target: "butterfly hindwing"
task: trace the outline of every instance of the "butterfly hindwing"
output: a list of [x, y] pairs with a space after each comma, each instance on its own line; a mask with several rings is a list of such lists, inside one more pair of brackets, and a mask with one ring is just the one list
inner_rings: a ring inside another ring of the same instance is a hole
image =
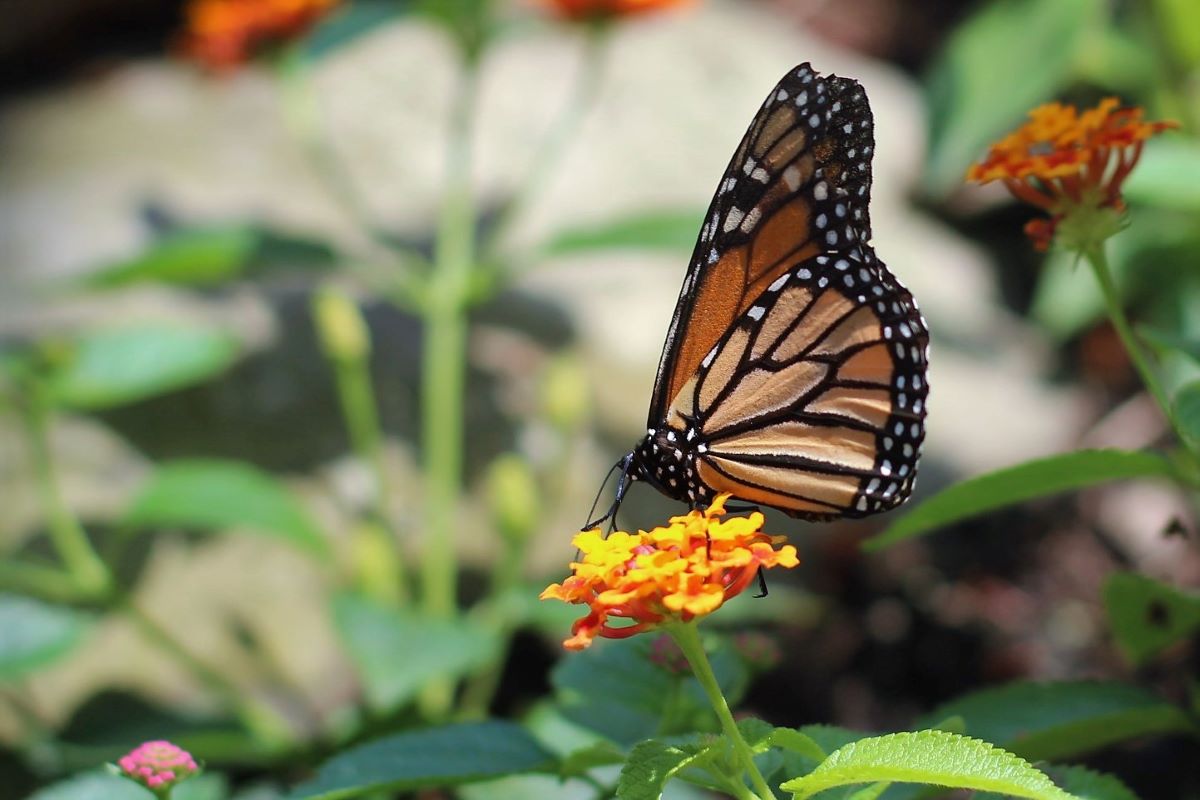
[[874, 145], [872, 118], [862, 87], [853, 79], [819, 75], [806, 63], [789, 72], [768, 95], [727, 167], [706, 216], [677, 304], [660, 363], [649, 415], [651, 423], [662, 418], [668, 405], [696, 370], [705, 355], [765, 288], [799, 261], [870, 238], [868, 204], [871, 180], [870, 163]]
[[893, 277], [865, 244], [848, 253], [816, 256], [783, 273], [759, 295], [704, 359], [668, 411], [667, 420], [693, 420], [698, 426], [697, 476], [714, 492], [728, 491], [745, 500], [777, 507], [797, 516], [816, 519], [870, 514], [895, 506], [909, 494], [921, 448], [927, 389], [925, 378], [927, 330], [910, 294]]

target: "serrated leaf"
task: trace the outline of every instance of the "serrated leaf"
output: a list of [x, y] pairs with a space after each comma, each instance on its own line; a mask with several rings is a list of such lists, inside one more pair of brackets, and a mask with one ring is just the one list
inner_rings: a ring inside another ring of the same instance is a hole
[[52, 606], [30, 598], [13, 595], [0, 595], [0, 681], [13, 681], [48, 666], [68, 655], [83, 639], [90, 626], [90, 620], [79, 612], [69, 609]]
[[314, 553], [327, 553], [328, 546], [315, 522], [288, 489], [270, 475], [246, 463], [233, 461], [198, 459], [169, 462], [161, 465], [137, 494], [123, 518], [124, 525], [134, 529], [157, 527], [177, 527], [205, 531], [244, 529], [279, 537]]
[[411, 701], [431, 680], [459, 678], [489, 664], [498, 654], [498, 642], [494, 631], [459, 620], [449, 620], [386, 608], [365, 597], [346, 594], [333, 598], [334, 625], [344, 641], [364, 686], [368, 704], [375, 712], [388, 713]]
[[376, 792], [452, 786], [522, 773], [554, 771], [555, 759], [524, 728], [509, 722], [487, 721], [452, 725], [397, 734], [346, 750], [323, 764], [318, 770], [317, 777], [296, 788], [289, 800], [333, 800]]
[[701, 210], [673, 210], [644, 212], [588, 226], [569, 229], [558, 234], [545, 247], [546, 254], [552, 256], [572, 255], [584, 252], [615, 249], [636, 250], [653, 249], [692, 250], [704, 217]]
[[1163, 649], [1200, 631], [1200, 596], [1185, 593], [1173, 587], [1136, 573], [1116, 573], [1109, 577], [1104, 588], [1103, 597], [1111, 628], [1118, 644], [1135, 664], [1140, 664]]
[[241, 350], [237, 339], [224, 331], [188, 325], [159, 323], [124, 327], [90, 332], [70, 343], [65, 359], [54, 367], [48, 377], [52, 397], [59, 405], [88, 410], [111, 408], [141, 400], [201, 382], [222, 372], [234, 363]]
[[968, 164], [983, 155], [988, 144], [1019, 123], [1029, 109], [1054, 97], [1070, 80], [1088, 33], [1101, 15], [1101, 4], [1093, 0], [1002, 0], [984, 5], [979, 12], [957, 27], [930, 71], [927, 87], [930, 114], [929, 159], [925, 172], [928, 186], [942, 194], [962, 182]]
[[806, 798], [828, 788], [881, 781], [928, 784], [942, 787], [1002, 792], [1013, 796], [1035, 800], [1070, 800], [1071, 795], [1054, 785], [1050, 779], [1023, 759], [983, 741], [940, 731], [919, 731], [892, 734], [860, 740], [837, 750], [807, 775], [784, 783], [781, 788], [792, 793], [795, 798]]
[[681, 748], [656, 739], [638, 743], [631, 752], [621, 772], [618, 782], [616, 795], [619, 800], [658, 800], [669, 780], [682, 770], [702, 757], [704, 750], [699, 748]]
[[29, 796], [26, 800], [155, 800], [154, 795], [148, 790], [126, 778], [108, 773], [99, 771], [81, 774], [53, 784], [42, 789]]
[[969, 735], [994, 742], [1019, 755], [1034, 760], [1053, 760], [1076, 756], [1114, 743], [1149, 734], [1185, 731], [1191, 727], [1183, 712], [1149, 692], [1136, 686], [1114, 682], [1026, 683], [1022, 682], [979, 691], [942, 705], [926, 716], [925, 720], [957, 715], [965, 719]]
[[880, 534], [866, 541], [864, 547], [869, 550], [877, 550], [901, 540], [926, 534], [942, 526], [992, 510], [1030, 500], [1110, 481], [1147, 477], [1170, 478], [1174, 470], [1166, 459], [1149, 452], [1104, 449], [1079, 451], [1047, 457], [971, 478], [954, 485], [919, 504]]

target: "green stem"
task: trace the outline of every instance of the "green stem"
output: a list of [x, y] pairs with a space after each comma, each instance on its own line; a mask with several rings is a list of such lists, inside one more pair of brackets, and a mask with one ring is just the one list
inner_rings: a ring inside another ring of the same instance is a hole
[[462, 472], [467, 323], [466, 301], [474, 259], [474, 213], [470, 183], [472, 125], [476, 100], [478, 72], [475, 61], [465, 64], [451, 117], [445, 197], [437, 235], [434, 270], [422, 308], [424, 335], [422, 362], [422, 436], [427, 515], [422, 570], [422, 600], [425, 610], [434, 616], [451, 617], [456, 606], [457, 562], [453, 539]]
[[774, 795], [753, 760], [753, 754], [749, 746], [741, 735], [727, 702], [722, 693], [701, 641], [697, 625], [693, 623], [681, 623], [665, 628], [684, 653], [698, 681], [708, 697], [719, 720], [723, 730], [760, 800], [776, 800]]
[[510, 611], [512, 598], [520, 583], [524, 553], [521, 546], [514, 542], [506, 542], [503, 555], [497, 562], [492, 575], [488, 600], [478, 608], [478, 615], [472, 608], [472, 614], [480, 624], [494, 631], [502, 644], [494, 662], [475, 675], [464, 687], [460, 704], [465, 718], [481, 718], [485, 716], [499, 686], [502, 668], [508, 657], [511, 638], [516, 626], [514, 616]]
[[1084, 251], [1084, 255], [1091, 265], [1104, 297], [1109, 317], [1142, 381], [1162, 411], [1182, 445], [1197, 455], [1174, 415], [1170, 400], [1149, 364], [1148, 359], [1131, 327], [1120, 300], [1110, 269], [1103, 244], [1099, 244]]
[[609, 25], [587, 27], [583, 57], [577, 79], [565, 104], [534, 156], [532, 167], [515, 194], [506, 204], [485, 239], [481, 248], [486, 260], [491, 260], [515, 223], [544, 189], [553, 175], [595, 100], [604, 70], [606, 60]]
[[58, 479], [49, 438], [50, 408], [43, 385], [30, 383], [23, 406], [25, 428], [42, 505], [47, 518], [48, 531], [54, 547], [81, 593], [93, 597], [104, 596], [112, 587], [112, 576], [107, 566], [96, 552], [83, 527], [64, 501]]
[[222, 674], [196, 657], [171, 635], [170, 631], [136, 606], [130, 597], [121, 598], [120, 605], [130, 619], [145, 637], [182, 664], [213, 693], [219, 696], [238, 717], [247, 730], [269, 746], [282, 745], [291, 739], [287, 726], [273, 711], [243, 695], [236, 686]]
[[73, 575], [57, 568], [9, 559], [0, 562], [0, 590], [25, 594], [58, 603], [72, 603], [88, 599], [87, 593], [82, 592]]

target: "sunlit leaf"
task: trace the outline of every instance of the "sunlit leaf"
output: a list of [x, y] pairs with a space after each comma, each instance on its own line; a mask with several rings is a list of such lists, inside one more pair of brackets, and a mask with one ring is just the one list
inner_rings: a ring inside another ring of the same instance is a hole
[[636, 745], [630, 753], [621, 771], [616, 794], [618, 800], [659, 800], [668, 781], [703, 755], [706, 748], [691, 746], [678, 746], [658, 740], [647, 740]]
[[429, 728], [394, 735], [346, 750], [323, 764], [314, 779], [299, 786], [290, 796], [290, 800], [334, 800], [385, 791], [394, 792], [430, 787], [445, 787], [486, 780], [513, 774], [552, 771], [555, 767], [554, 757], [520, 726], [501, 720]]
[[1164, 478], [1173, 476], [1173, 468], [1163, 457], [1147, 452], [1105, 449], [1078, 451], [1039, 459], [967, 479], [922, 502], [902, 516], [882, 533], [867, 541], [865, 547], [870, 550], [876, 550], [901, 540], [925, 534], [951, 523], [1002, 507], [1100, 483], [1133, 478]]
[[786, 782], [780, 787], [793, 793], [794, 798], [806, 798], [829, 788], [882, 781], [929, 784], [942, 787], [1001, 792], [1016, 797], [1038, 800], [1069, 800], [1072, 796], [1058, 787], [1043, 773], [1019, 757], [985, 742], [942, 731], [919, 731], [893, 734], [858, 740], [836, 751], [807, 775]]
[[1165, 648], [1200, 631], [1200, 595], [1185, 593], [1176, 588], [1136, 573], [1117, 573], [1109, 577], [1105, 585], [1103, 597], [1111, 628], [1116, 641], [1135, 664], [1140, 664]]
[[224, 371], [237, 359], [240, 349], [237, 339], [224, 331], [188, 325], [160, 323], [95, 331], [81, 336], [67, 347], [64, 355], [54, 367], [48, 379], [53, 399], [61, 405], [82, 409], [104, 409], [135, 402], [204, 381]]
[[313, 552], [324, 553], [328, 546], [316, 524], [291, 491], [270, 475], [244, 462], [205, 459], [173, 461], [160, 465], [135, 497], [123, 519], [125, 525], [135, 529], [173, 527], [205, 531], [249, 530], [279, 537]]
[[420, 690], [434, 680], [457, 678], [483, 667], [496, 657], [498, 644], [494, 631], [460, 621], [429, 617], [383, 607], [366, 598], [347, 594], [335, 598], [333, 606], [335, 624], [361, 677], [370, 707], [379, 712], [389, 712], [413, 699]]
[[1140, 687], [1122, 683], [1121, 682], [1016, 683], [976, 692], [944, 704], [925, 717], [926, 721], [954, 715], [963, 717], [970, 736], [986, 739], [1030, 760], [1048, 760], [1072, 757], [1118, 742], [1149, 734], [1161, 734], [1188, 730], [1189, 722], [1179, 709]]
[[11, 681], [50, 665], [67, 655], [81, 642], [90, 626], [88, 618], [73, 610], [51, 606], [30, 598], [13, 595], [0, 595], [0, 681]]

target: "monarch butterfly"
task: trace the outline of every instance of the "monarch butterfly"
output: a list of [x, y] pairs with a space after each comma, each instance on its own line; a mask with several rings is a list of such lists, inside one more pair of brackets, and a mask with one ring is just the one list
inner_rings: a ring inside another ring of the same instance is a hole
[[614, 506], [601, 521], [614, 513], [631, 481], [644, 481], [668, 496], [699, 508], [724, 491], [753, 504], [775, 507], [792, 516], [812, 520], [864, 516], [896, 507], [911, 493], [924, 436], [928, 329], [911, 295], [874, 254], [868, 209], [874, 141], [872, 115], [862, 86], [852, 79], [818, 74], [805, 62], [784, 76], [763, 103], [725, 171], [706, 216], [681, 289], [658, 368], [645, 438], [617, 464], [622, 473]]

